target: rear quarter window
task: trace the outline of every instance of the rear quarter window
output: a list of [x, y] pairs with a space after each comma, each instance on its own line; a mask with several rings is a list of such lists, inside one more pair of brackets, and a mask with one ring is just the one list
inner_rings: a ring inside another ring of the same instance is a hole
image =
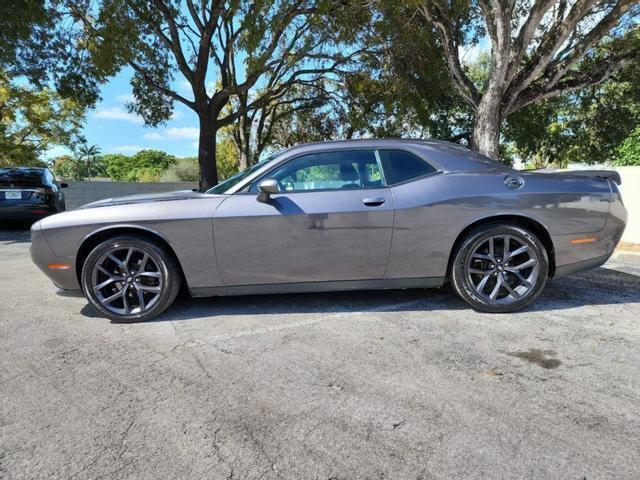
[[393, 185], [424, 176], [438, 171], [425, 161], [413, 154], [409, 152], [401, 150], [380, 150], [379, 153], [387, 185]]

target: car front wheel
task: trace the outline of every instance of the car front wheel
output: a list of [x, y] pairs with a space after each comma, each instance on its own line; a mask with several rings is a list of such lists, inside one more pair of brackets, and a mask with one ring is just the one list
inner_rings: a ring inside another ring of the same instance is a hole
[[548, 278], [549, 262], [545, 247], [535, 234], [522, 227], [506, 224], [493, 224], [480, 227], [470, 232], [465, 238], [455, 254], [451, 270], [452, 285], [460, 297], [475, 309], [482, 312], [501, 313], [516, 311], [530, 304], [542, 291]]
[[82, 268], [82, 288], [91, 306], [102, 315], [116, 322], [136, 322], [148, 320], [157, 316], [172, 304], [180, 289], [181, 277], [178, 265], [171, 254], [160, 244], [149, 239], [132, 235], [122, 235], [105, 240], [94, 248], [88, 256]]

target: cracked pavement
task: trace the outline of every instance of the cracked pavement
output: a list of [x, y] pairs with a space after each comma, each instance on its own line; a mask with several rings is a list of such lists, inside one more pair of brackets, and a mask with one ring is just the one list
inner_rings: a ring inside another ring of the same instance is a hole
[[183, 299], [154, 322], [128, 325], [114, 324], [95, 315], [83, 298], [63, 298], [29, 260], [29, 231], [0, 230], [0, 323], [2, 327], [2, 397], [0, 477], [10, 479], [36, 478], [113, 479], [209, 478], [220, 479], [408, 479], [499, 478], [628, 479], [640, 477], [640, 254], [620, 253], [601, 269], [551, 282], [534, 306], [522, 312], [505, 315], [479, 314], [467, 308], [450, 289]]

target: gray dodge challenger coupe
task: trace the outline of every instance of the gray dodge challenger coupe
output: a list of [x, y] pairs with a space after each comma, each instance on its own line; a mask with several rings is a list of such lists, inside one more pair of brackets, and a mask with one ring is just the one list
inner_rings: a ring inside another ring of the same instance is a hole
[[329, 142], [299, 146], [283, 151], [204, 192], [187, 191], [106, 199], [42, 219], [32, 226], [31, 256], [36, 265], [61, 289], [81, 289], [93, 308], [113, 321], [143, 321], [155, 317], [171, 305], [182, 287], [195, 296], [397, 288], [438, 287], [448, 280], [460, 297], [475, 309], [484, 312], [511, 312], [526, 306], [540, 294], [547, 280], [599, 266], [610, 257], [625, 228], [627, 214], [618, 189], [620, 175], [611, 171], [537, 173], [519, 172], [459, 146], [445, 142], [389, 139]]

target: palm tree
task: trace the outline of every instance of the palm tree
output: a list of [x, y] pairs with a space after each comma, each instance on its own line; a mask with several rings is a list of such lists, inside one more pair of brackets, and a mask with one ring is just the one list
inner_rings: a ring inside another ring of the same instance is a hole
[[100, 148], [96, 145], [89, 145], [85, 143], [79, 147], [80, 158], [84, 158], [86, 160], [87, 170], [88, 177], [91, 178], [91, 173], [90, 166], [91, 168], [91, 163], [95, 158], [95, 157], [101, 153]]

